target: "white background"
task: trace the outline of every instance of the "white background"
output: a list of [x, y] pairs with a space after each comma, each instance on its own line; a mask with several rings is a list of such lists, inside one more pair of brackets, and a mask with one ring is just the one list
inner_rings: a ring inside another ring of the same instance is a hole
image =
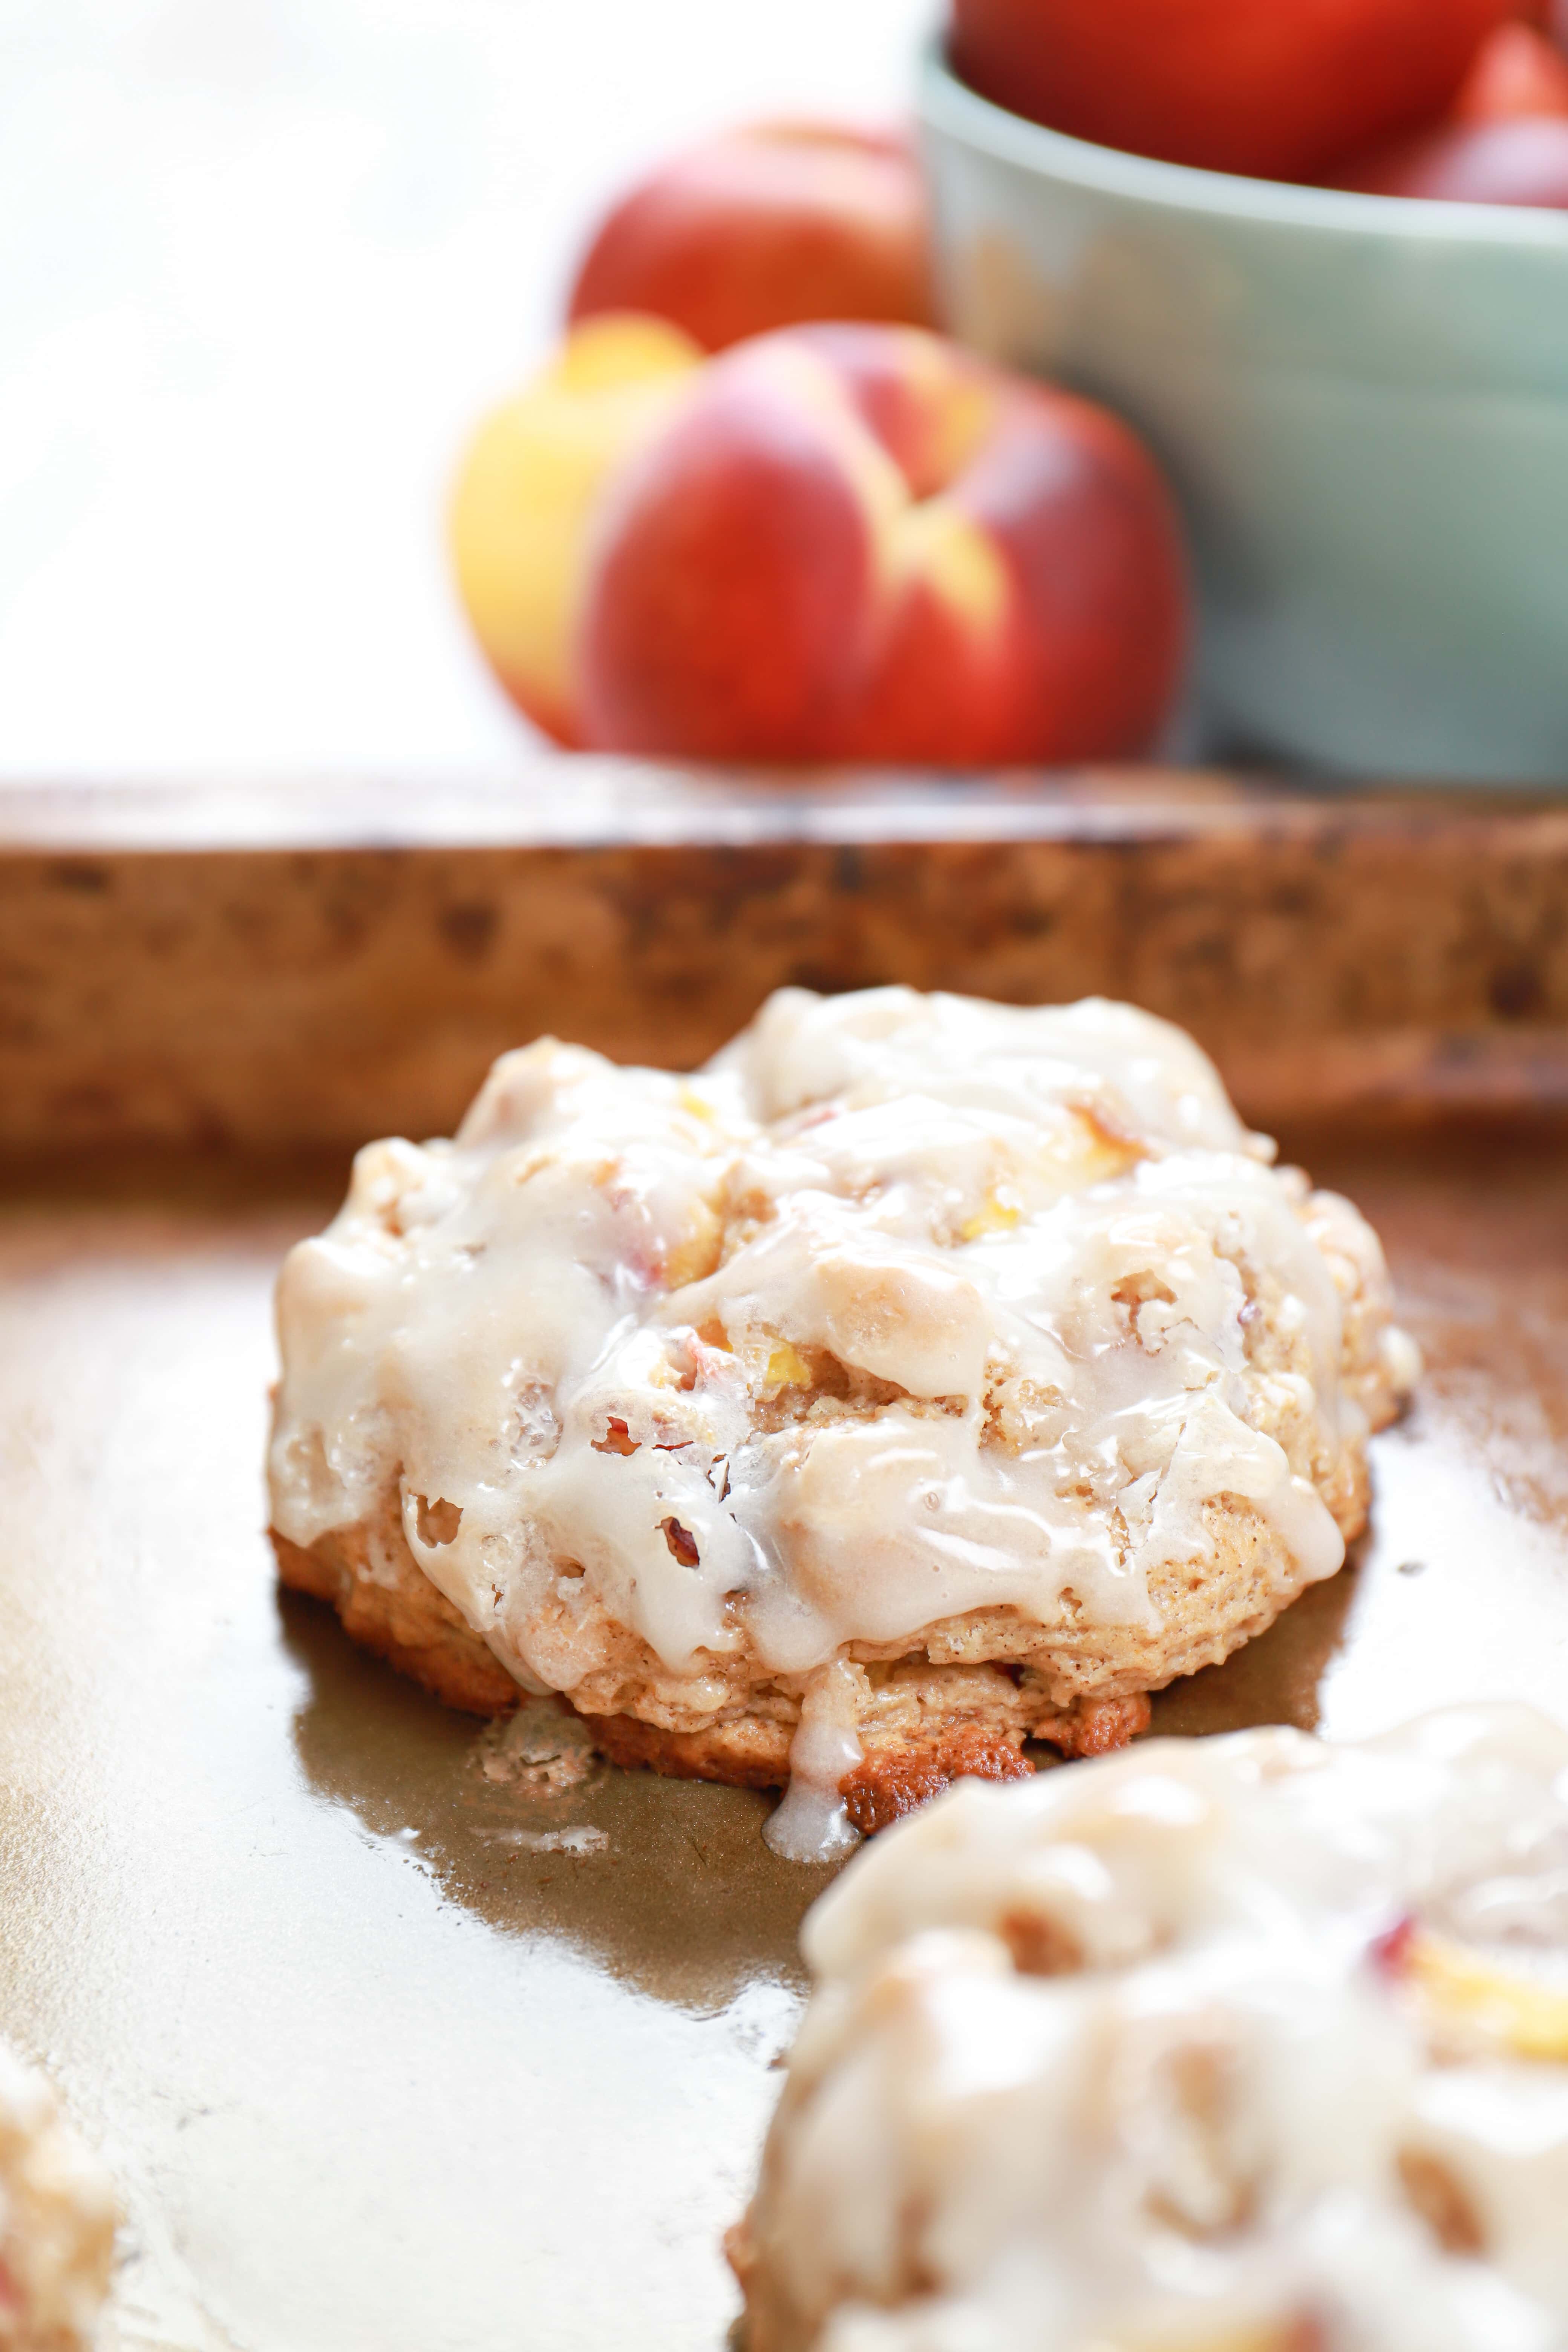
[[931, 0], [0, 0], [0, 774], [5, 779], [494, 772], [521, 761], [527, 737], [471, 654], [448, 584], [442, 537], [446, 491], [467, 425], [549, 344], [574, 255], [600, 205], [629, 175], [675, 144], [738, 117], [812, 108], [870, 118], [906, 111]]

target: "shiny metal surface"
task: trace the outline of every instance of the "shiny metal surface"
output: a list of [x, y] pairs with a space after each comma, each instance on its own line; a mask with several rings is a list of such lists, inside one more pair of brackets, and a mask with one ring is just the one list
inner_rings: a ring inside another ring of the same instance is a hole
[[[735, 2308], [717, 2241], [741, 2203], [800, 1995], [794, 1934], [824, 1874], [776, 1863], [761, 1842], [762, 1799], [584, 1768], [534, 1720], [505, 1746], [353, 1652], [322, 1611], [276, 1598], [263, 1537], [259, 1476], [275, 1262], [329, 1200], [247, 1200], [190, 1182], [166, 1198], [15, 1203], [0, 1224], [0, 1660], [5, 1689], [0, 2022], [53, 2067], [79, 2117], [103, 2140], [131, 2210], [114, 2326], [123, 2345], [213, 2352], [719, 2352]], [[1312, 1151], [1315, 1171], [1353, 1192], [1383, 1226], [1431, 1373], [1411, 1423], [1379, 1442], [1377, 1527], [1357, 1569], [1313, 1593], [1248, 1654], [1161, 1699], [1157, 1727], [1187, 1732], [1284, 1717], [1352, 1735], [1450, 1696], [1515, 1690], [1563, 1713], [1568, 1658], [1568, 1238], [1561, 1144], [1527, 1137]]]

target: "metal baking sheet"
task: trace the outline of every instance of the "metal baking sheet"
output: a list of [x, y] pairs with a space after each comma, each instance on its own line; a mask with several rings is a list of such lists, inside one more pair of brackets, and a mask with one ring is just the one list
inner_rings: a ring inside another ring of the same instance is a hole
[[[252, 1195], [195, 1171], [163, 1190], [15, 1199], [0, 1222], [0, 1643], [5, 1691], [0, 2011], [6, 2030], [48, 2064], [121, 2179], [129, 2215], [112, 2328], [121, 2346], [210, 2352], [720, 2352], [737, 2309], [718, 2242], [742, 2201], [801, 1997], [795, 1934], [823, 1874], [777, 1863], [757, 1834], [767, 1801], [751, 1794], [546, 1763], [547, 1738], [512, 1752], [352, 1649], [324, 1610], [276, 1593], [264, 1538], [259, 1466], [273, 1356], [268, 1293], [281, 1251], [335, 1205], [317, 1188]], [[1307, 1596], [1267, 1638], [1157, 1702], [1156, 1728], [1186, 1733], [1282, 1718], [1352, 1736], [1458, 1696], [1509, 1693], [1568, 1708], [1568, 1186], [1560, 1136], [1497, 1129], [1437, 1139], [1296, 1139], [1313, 1171], [1358, 1198], [1383, 1229], [1429, 1372], [1410, 1421], [1377, 1442], [1375, 1530], [1351, 1570]]]

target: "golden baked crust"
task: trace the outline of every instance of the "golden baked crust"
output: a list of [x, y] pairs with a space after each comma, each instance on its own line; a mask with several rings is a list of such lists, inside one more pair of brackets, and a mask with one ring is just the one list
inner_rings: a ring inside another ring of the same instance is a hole
[[513, 1710], [521, 1696], [520, 1686], [472, 1631], [452, 1603], [424, 1576], [405, 1546], [395, 1577], [373, 1571], [366, 1528], [358, 1527], [330, 1531], [308, 1549], [270, 1530], [281, 1583], [331, 1605], [350, 1636], [451, 1706], [485, 1717]]
[[[864, 1832], [887, 1826], [963, 1775], [1001, 1780], [1028, 1772], [1025, 1742], [1041, 1740], [1073, 1757], [1121, 1747], [1148, 1725], [1148, 1693], [1224, 1658], [1269, 1625], [1302, 1586], [1279, 1538], [1249, 1506], [1230, 1498], [1205, 1507], [1210, 1558], [1163, 1566], [1149, 1578], [1159, 1629], [1089, 1625], [1069, 1595], [1057, 1622], [1047, 1628], [1011, 1611], [977, 1612], [929, 1628], [915, 1656], [851, 1643], [846, 1654], [857, 1672], [862, 1763], [841, 1786], [851, 1822]], [[487, 1717], [510, 1711], [521, 1696], [517, 1682], [417, 1565], [404, 1538], [396, 1496], [391, 1494], [375, 1523], [331, 1531], [307, 1550], [272, 1531], [281, 1581], [332, 1605], [350, 1635], [451, 1706]], [[575, 1706], [605, 1754], [620, 1765], [761, 1789], [784, 1787], [805, 1684], [759, 1671], [712, 1721], [656, 1721], [629, 1706], [598, 1706], [580, 1689]], [[658, 1664], [627, 1633], [615, 1693], [658, 1708]], [[1363, 1456], [1336, 1498], [1336, 1516], [1348, 1540], [1365, 1526], [1368, 1489]]]
[[[1037, 1676], [1001, 1665], [910, 1662], [865, 1677], [866, 1704], [859, 1721], [864, 1760], [841, 1786], [850, 1821], [863, 1833], [886, 1827], [963, 1776], [1002, 1780], [1028, 1773], [1025, 1740], [1046, 1740], [1070, 1757], [1100, 1753], [1123, 1744], [1148, 1726], [1147, 1696], [1079, 1698], [1063, 1709], [1041, 1704]], [[271, 1532], [281, 1582], [333, 1606], [349, 1635], [453, 1707], [488, 1717], [510, 1712], [521, 1696], [518, 1685], [414, 1560], [384, 1524], [376, 1547], [363, 1527], [331, 1532], [308, 1550]], [[768, 1790], [787, 1784], [789, 1745], [800, 1708], [742, 1714], [700, 1731], [674, 1731], [631, 1716], [583, 1714], [602, 1753], [619, 1766]]]
[[[1146, 1696], [1081, 1703], [1069, 1710], [1041, 1715], [1027, 1706], [1005, 1672], [989, 1665], [977, 1668], [912, 1667], [908, 1679], [921, 1685], [918, 1701], [879, 1708], [877, 1687], [857, 1721], [863, 1761], [839, 1783], [849, 1822], [864, 1834], [887, 1827], [963, 1777], [1001, 1780], [1027, 1776], [1032, 1768], [1023, 1750], [1026, 1738], [1046, 1741], [1070, 1756], [1096, 1754], [1121, 1745], [1147, 1727], [1151, 1712]], [[611, 1760], [626, 1767], [644, 1766], [668, 1775], [766, 1789], [786, 1785], [791, 1724], [749, 1716], [699, 1734], [669, 1733], [629, 1717], [586, 1717], [598, 1746]]]

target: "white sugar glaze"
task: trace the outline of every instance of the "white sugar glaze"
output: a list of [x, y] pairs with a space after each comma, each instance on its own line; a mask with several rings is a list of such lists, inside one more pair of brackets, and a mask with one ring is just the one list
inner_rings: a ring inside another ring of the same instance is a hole
[[[499, 1061], [454, 1141], [367, 1147], [334, 1224], [291, 1253], [279, 1291], [282, 1371], [269, 1466], [274, 1526], [297, 1545], [369, 1519], [395, 1489], [413, 1557], [525, 1685], [571, 1690], [594, 1665], [604, 1613], [644, 1641], [697, 1717], [724, 1697], [728, 1661], [808, 1678], [856, 1643], [900, 1643], [941, 1619], [1005, 1606], [1044, 1622], [1070, 1591], [1090, 1624], [1148, 1625], [1152, 1568], [1205, 1556], [1204, 1505], [1222, 1494], [1250, 1500], [1304, 1575], [1331, 1575], [1343, 1545], [1311, 1474], [1365, 1425], [1341, 1385], [1342, 1305], [1332, 1257], [1382, 1273], [1376, 1241], [1348, 1204], [1314, 1195], [1239, 1123], [1209, 1062], [1179, 1030], [1110, 1003], [1022, 1010], [890, 988], [830, 1000], [783, 990], [737, 1040], [695, 1077], [623, 1067], [549, 1039]], [[792, 1419], [769, 1409], [827, 1359], [859, 1386], [858, 1406]], [[1274, 1328], [1300, 1335], [1300, 1370], [1265, 1376], [1248, 1360], [1254, 1292], [1267, 1281]], [[1303, 1432], [1294, 1462], [1274, 1434], [1283, 1412]]]
[[862, 1759], [862, 1748], [857, 1733], [854, 1688], [847, 1667], [838, 1663], [816, 1675], [805, 1696], [800, 1721], [791, 1744], [789, 1784], [784, 1800], [763, 1826], [763, 1840], [784, 1859], [803, 1863], [827, 1863], [843, 1857], [859, 1843], [859, 1833], [851, 1823], [842, 1792], [844, 1780]]
[[1002, 1788], [968, 1782], [874, 1843], [809, 1914], [802, 1940], [816, 1979], [751, 2217], [754, 2352], [1554, 2352], [1568, 2345], [1568, 1735], [1522, 1707], [1454, 1709], [1361, 1747], [1331, 1748], [1286, 1729], [1157, 1744]]

